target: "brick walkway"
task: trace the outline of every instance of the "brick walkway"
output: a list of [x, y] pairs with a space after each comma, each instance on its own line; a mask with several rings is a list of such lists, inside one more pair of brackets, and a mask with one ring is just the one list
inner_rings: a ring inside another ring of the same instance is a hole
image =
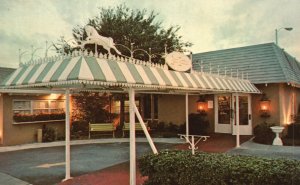
[[[119, 164], [111, 167], [88, 174], [77, 177], [74, 178], [59, 184], [60, 185], [129, 185], [129, 162], [125, 163]], [[209, 152], [216, 152], [220, 153], [225, 152], [235, 147], [235, 136], [227, 134], [214, 134], [205, 142], [200, 142], [198, 145], [198, 150]], [[141, 177], [137, 167], [137, 185], [143, 184], [145, 177]], [[189, 148], [187, 144], [182, 144], [174, 147], [177, 149], [181, 149], [185, 150]], [[241, 136], [241, 143], [245, 142], [251, 138], [250, 136]]]

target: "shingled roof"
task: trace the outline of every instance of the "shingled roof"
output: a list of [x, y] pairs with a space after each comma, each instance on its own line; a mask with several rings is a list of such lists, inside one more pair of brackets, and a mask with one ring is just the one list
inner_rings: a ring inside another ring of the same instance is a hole
[[275, 44], [273, 43], [262, 44], [236, 48], [193, 54], [193, 69], [200, 71], [202, 65], [202, 70], [206, 72], [218, 73], [223, 74], [236, 76], [238, 71], [239, 77], [243, 76], [249, 79], [252, 83], [256, 84], [273, 83], [289, 83], [300, 87], [300, 65], [298, 61], [293, 57]]
[[17, 69], [9, 68], [0, 67], [0, 83], [5, 79], [13, 72]]

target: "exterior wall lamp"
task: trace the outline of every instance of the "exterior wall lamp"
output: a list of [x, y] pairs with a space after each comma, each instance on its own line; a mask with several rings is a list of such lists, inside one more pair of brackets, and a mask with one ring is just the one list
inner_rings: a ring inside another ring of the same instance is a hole
[[207, 103], [204, 97], [205, 96], [199, 96], [199, 99], [197, 101], [197, 112], [202, 113], [206, 114], [205, 113], [205, 111], [207, 104]]
[[261, 117], [267, 118], [270, 117], [270, 111], [269, 113], [270, 107], [270, 101], [264, 92], [261, 99], [260, 98], [260, 103]]

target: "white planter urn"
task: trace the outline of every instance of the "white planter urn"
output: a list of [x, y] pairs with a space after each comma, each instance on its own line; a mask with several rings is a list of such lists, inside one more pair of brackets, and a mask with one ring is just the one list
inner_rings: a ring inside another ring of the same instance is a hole
[[284, 127], [280, 126], [274, 126], [269, 128], [273, 129], [272, 130], [276, 135], [276, 136], [273, 141], [273, 145], [277, 145], [282, 146], [283, 144], [281, 138], [279, 137], [279, 133], [281, 133], [283, 131]]

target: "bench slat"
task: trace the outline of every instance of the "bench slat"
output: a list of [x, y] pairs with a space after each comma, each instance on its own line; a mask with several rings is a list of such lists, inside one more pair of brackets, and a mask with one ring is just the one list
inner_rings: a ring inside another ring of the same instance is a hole
[[110, 132], [108, 131], [112, 132], [114, 138], [114, 133], [116, 129], [113, 124], [114, 123], [90, 123], [89, 126], [89, 139], [90, 137], [90, 132]]
[[[129, 131], [130, 129], [130, 123], [124, 123], [123, 132], [123, 137], [125, 137], [125, 131]], [[135, 123], [135, 130], [138, 131], [143, 131], [143, 129], [140, 123]], [[145, 122], [145, 125], [148, 130], [148, 124], [149, 123]]]

